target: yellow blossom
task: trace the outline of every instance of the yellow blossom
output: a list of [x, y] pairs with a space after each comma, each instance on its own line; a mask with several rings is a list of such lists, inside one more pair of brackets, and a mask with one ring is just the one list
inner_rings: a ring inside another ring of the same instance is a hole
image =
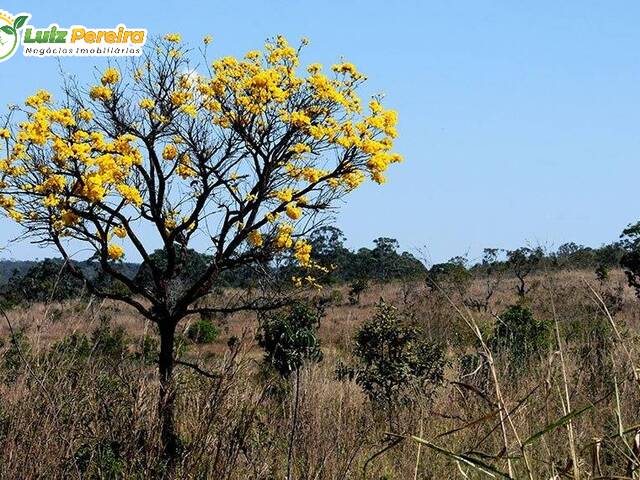
[[137, 188], [123, 184], [115, 186], [117, 190], [125, 201], [138, 207], [142, 205], [143, 201], [142, 197], [140, 193]]
[[261, 234], [258, 230], [254, 230], [250, 232], [248, 236], [248, 240], [251, 245], [255, 247], [260, 247], [264, 244], [264, 240]]
[[307, 126], [311, 124], [311, 120], [309, 116], [305, 113], [300, 111], [295, 111], [291, 113], [289, 120], [292, 124], [297, 127], [303, 127]]
[[141, 109], [148, 110], [152, 110], [155, 106], [155, 102], [153, 99], [149, 98], [144, 98], [139, 101], [139, 105]]
[[119, 225], [113, 228], [113, 233], [118, 237], [122, 239], [126, 237], [127, 236], [127, 232], [125, 228], [123, 226]]
[[311, 264], [311, 256], [312, 246], [305, 240], [303, 239], [296, 242], [294, 248], [294, 256], [302, 266], [306, 267]]
[[181, 34], [177, 33], [169, 33], [164, 35], [163, 39], [169, 42], [177, 43], [181, 42]]
[[286, 206], [286, 212], [287, 216], [293, 220], [295, 220], [299, 219], [302, 215], [302, 209], [296, 206], [295, 203], [291, 203]]
[[112, 90], [105, 86], [95, 86], [91, 88], [89, 94], [91, 99], [96, 100], [107, 101], [112, 98]]
[[177, 158], [178, 152], [176, 146], [173, 144], [167, 144], [164, 149], [163, 152], [163, 158], [166, 160], [173, 160]]
[[110, 85], [119, 82], [120, 78], [120, 72], [116, 68], [110, 67], [103, 72], [101, 79], [101, 83], [106, 86], [106, 85]]
[[291, 248], [293, 244], [293, 240], [291, 236], [293, 232], [293, 226], [287, 223], [284, 223], [279, 225], [274, 241], [275, 247], [279, 249]]
[[93, 113], [87, 109], [83, 109], [78, 112], [78, 116], [81, 120], [86, 121], [91, 121], [93, 118]]
[[108, 245], [108, 247], [107, 252], [110, 259], [114, 260], [118, 260], [124, 257], [124, 250], [121, 246], [112, 243]]
[[197, 115], [197, 110], [195, 105], [191, 104], [186, 104], [181, 107], [181, 110], [192, 118], [195, 118]]

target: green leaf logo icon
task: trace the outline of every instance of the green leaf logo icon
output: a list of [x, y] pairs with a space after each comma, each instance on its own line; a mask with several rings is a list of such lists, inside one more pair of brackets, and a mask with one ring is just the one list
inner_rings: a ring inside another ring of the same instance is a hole
[[28, 16], [24, 15], [25, 16], [20, 16], [15, 19], [13, 27], [16, 31], [17, 30], [23, 26], [26, 22], [28, 18]]
[[13, 35], [16, 33], [14, 28], [10, 27], [12, 26], [5, 25], [1, 27], [0, 26], [0, 30], [7, 34], [12, 35]]

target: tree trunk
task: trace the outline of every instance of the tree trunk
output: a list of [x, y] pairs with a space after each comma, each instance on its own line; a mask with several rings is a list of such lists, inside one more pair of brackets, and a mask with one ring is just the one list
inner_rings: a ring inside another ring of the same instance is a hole
[[159, 416], [161, 423], [161, 438], [163, 455], [167, 465], [168, 473], [172, 474], [177, 460], [178, 452], [178, 440], [175, 428], [175, 422], [174, 415], [176, 397], [173, 382], [174, 354], [175, 322], [170, 321], [160, 322], [160, 337], [161, 335], [159, 362], [160, 389], [159, 408]]

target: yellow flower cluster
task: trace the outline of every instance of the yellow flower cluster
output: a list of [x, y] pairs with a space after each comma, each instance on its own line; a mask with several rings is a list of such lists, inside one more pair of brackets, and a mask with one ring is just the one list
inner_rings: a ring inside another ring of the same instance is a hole
[[113, 94], [112, 90], [108, 87], [104, 86], [93, 86], [90, 90], [89, 94], [91, 99], [96, 100], [107, 101], [111, 99]]
[[140, 108], [144, 109], [145, 110], [152, 110], [155, 106], [155, 101], [152, 99], [148, 98], [144, 98], [140, 100], [139, 104]]
[[301, 208], [297, 207], [295, 202], [294, 202], [287, 204], [285, 211], [286, 211], [287, 216], [293, 220], [297, 220], [298, 219], [302, 216], [302, 212]]
[[176, 173], [182, 178], [185, 179], [197, 176], [197, 172], [193, 167], [190, 157], [188, 153], [184, 153], [180, 158], [178, 165], [176, 169]]
[[25, 101], [25, 105], [32, 108], [37, 108], [43, 105], [43, 104], [47, 104], [51, 102], [52, 98], [51, 93], [45, 90], [40, 90], [35, 94], [28, 97]]
[[248, 240], [250, 244], [254, 247], [260, 247], [264, 245], [264, 240], [262, 234], [257, 230], [253, 230], [249, 233], [248, 238]]
[[[28, 120], [20, 124], [10, 156], [0, 162], [0, 189], [10, 181], [16, 191], [22, 191], [26, 195], [34, 195], [51, 214], [51, 224], [62, 236], [64, 227], [76, 224], [79, 218], [70, 208], [78, 202], [100, 202], [113, 190], [117, 190], [128, 203], [138, 206], [142, 203], [141, 194], [134, 188], [124, 184], [135, 165], [141, 165], [143, 154], [131, 143], [136, 139], [130, 135], [123, 135], [107, 141], [101, 132], [89, 132], [78, 129], [73, 112], [68, 108], [55, 109], [50, 107], [52, 97], [48, 92], [40, 91], [27, 99], [25, 103], [35, 110], [27, 113]], [[2, 206], [11, 218], [22, 221], [26, 212], [29, 219], [39, 219], [32, 200], [27, 200], [22, 204], [4, 201]], [[43, 164], [29, 157], [27, 146], [38, 148], [50, 148], [52, 164]], [[77, 113], [78, 120], [89, 121], [93, 118], [93, 112], [81, 108]], [[104, 78], [105, 84], [118, 80], [119, 72], [115, 74], [107, 69]]]
[[306, 267], [311, 266], [311, 257], [312, 247], [306, 240], [302, 239], [296, 242], [294, 248], [294, 256], [301, 266]]
[[109, 244], [108, 247], [107, 252], [110, 259], [114, 260], [118, 260], [124, 257], [124, 249], [120, 246], [116, 244]]
[[181, 35], [178, 33], [169, 33], [164, 35], [163, 39], [169, 42], [176, 43], [182, 42], [181, 41]]
[[136, 207], [140, 207], [142, 205], [143, 201], [142, 197], [140, 193], [137, 188], [124, 184], [120, 184], [116, 186], [117, 191], [121, 194], [122, 198], [128, 203], [135, 205]]
[[274, 241], [274, 244], [277, 249], [283, 249], [292, 248], [293, 244], [292, 234], [295, 228], [290, 224], [286, 223], [281, 223], [278, 227]]
[[105, 70], [101, 78], [101, 83], [106, 86], [107, 85], [111, 85], [120, 82], [120, 72], [115, 68], [110, 67]]
[[88, 122], [92, 120], [93, 118], [93, 112], [90, 111], [86, 109], [83, 109], [78, 112], [78, 118], [84, 121]]
[[178, 152], [177, 147], [173, 144], [167, 144], [164, 149], [163, 152], [163, 158], [166, 160], [173, 160], [177, 158]]
[[127, 232], [125, 228], [123, 226], [119, 225], [113, 228], [113, 233], [118, 237], [122, 239], [126, 238], [127, 234]]

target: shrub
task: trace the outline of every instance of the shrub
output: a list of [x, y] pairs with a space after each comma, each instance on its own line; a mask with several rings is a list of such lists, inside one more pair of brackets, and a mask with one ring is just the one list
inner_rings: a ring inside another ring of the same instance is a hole
[[88, 444], [84, 444], [74, 453], [74, 464], [84, 478], [102, 478], [113, 479], [122, 478], [125, 466], [124, 461], [121, 456], [119, 443], [115, 441], [109, 441], [103, 440], [94, 445]]
[[200, 319], [188, 327], [186, 335], [189, 339], [195, 343], [200, 344], [213, 343], [218, 337], [220, 332], [218, 326], [208, 319]]
[[137, 359], [141, 361], [146, 365], [152, 365], [158, 361], [159, 349], [159, 342], [156, 337], [147, 334], [142, 337], [139, 344], [140, 348], [135, 355]]
[[299, 302], [286, 311], [268, 315], [261, 321], [260, 330], [257, 337], [259, 344], [265, 351], [265, 362], [273, 366], [279, 374], [285, 378], [302, 367], [306, 361], [320, 361], [322, 357], [317, 331], [322, 314], [317, 310]]
[[551, 337], [551, 322], [536, 320], [529, 309], [520, 305], [510, 306], [500, 317], [495, 326], [490, 343], [492, 350], [498, 354], [508, 355], [511, 367], [518, 368], [526, 366], [533, 356], [540, 354], [549, 348]]
[[368, 281], [365, 279], [357, 279], [352, 282], [349, 286], [350, 290], [348, 295], [349, 301], [351, 305], [355, 305], [360, 303], [360, 297], [363, 292], [369, 287]]
[[31, 345], [27, 336], [22, 331], [17, 331], [11, 336], [9, 348], [4, 353], [3, 358], [4, 368], [6, 371], [6, 377], [8, 381], [12, 381], [16, 379], [23, 366], [24, 361], [28, 359], [31, 351]]
[[467, 258], [458, 256], [450, 259], [448, 262], [434, 265], [429, 270], [427, 276], [427, 284], [432, 291], [438, 290], [438, 287], [447, 291], [456, 292], [462, 295], [466, 292], [470, 285], [472, 278], [472, 274], [467, 268]]
[[622, 244], [625, 252], [620, 261], [620, 263], [626, 274], [629, 286], [635, 289], [636, 295], [640, 298], [640, 222], [626, 228], [622, 234]]
[[430, 399], [434, 391], [428, 387], [433, 387], [442, 381], [445, 364], [444, 350], [442, 346], [428, 341], [417, 328], [404, 325], [394, 307], [381, 302], [377, 306], [376, 314], [362, 326], [356, 334], [354, 352], [355, 364], [349, 367], [343, 366], [338, 367], [338, 377], [353, 379], [373, 401], [391, 409], [395, 403], [406, 404], [413, 398], [415, 392], [419, 392], [420, 397]]
[[86, 335], [78, 333], [73, 333], [54, 344], [51, 348], [51, 353], [64, 356], [69, 356], [74, 358], [83, 359], [87, 358], [91, 354], [92, 347], [89, 340]]
[[122, 358], [127, 355], [128, 341], [124, 328], [120, 326], [112, 330], [109, 318], [105, 316], [101, 318], [100, 325], [93, 331], [91, 340], [92, 340], [94, 351], [98, 354], [111, 357]]

